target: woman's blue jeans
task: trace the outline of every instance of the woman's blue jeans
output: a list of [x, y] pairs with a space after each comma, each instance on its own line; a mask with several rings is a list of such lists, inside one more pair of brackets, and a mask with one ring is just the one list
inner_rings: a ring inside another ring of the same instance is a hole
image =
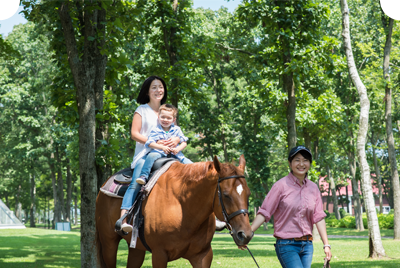
[[275, 252], [276, 250], [277, 255], [282, 267], [287, 268], [309, 268], [311, 267], [313, 252], [313, 245], [312, 241], [296, 241], [293, 239], [278, 239], [276, 243]]
[[132, 206], [134, 201], [142, 186], [136, 182], [136, 178], [138, 178], [145, 162], [145, 158], [140, 158], [142, 159], [139, 159], [135, 166], [134, 171], [132, 176], [132, 180], [129, 186], [124, 195], [123, 202], [122, 200], [121, 211], [122, 209], [129, 210]]

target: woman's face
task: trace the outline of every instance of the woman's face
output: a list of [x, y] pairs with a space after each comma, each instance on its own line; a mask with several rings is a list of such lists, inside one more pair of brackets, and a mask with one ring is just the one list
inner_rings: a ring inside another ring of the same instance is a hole
[[160, 80], [154, 79], [156, 80], [153, 80], [150, 86], [148, 94], [149, 96], [150, 102], [161, 102], [164, 96], [164, 88], [162, 83]]
[[304, 178], [309, 169], [311, 164], [309, 160], [305, 158], [299, 153], [297, 153], [292, 160], [292, 162], [289, 162], [289, 165], [294, 175], [298, 178]]

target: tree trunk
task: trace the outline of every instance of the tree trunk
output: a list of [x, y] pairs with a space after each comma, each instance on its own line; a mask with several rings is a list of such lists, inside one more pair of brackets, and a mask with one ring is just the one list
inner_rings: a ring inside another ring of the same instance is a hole
[[73, 192], [75, 192], [74, 201], [74, 215], [75, 213], [74, 221], [74, 225], [77, 225], [78, 223], [78, 213], [77, 215], [78, 209], [78, 199], [77, 201], [78, 197], [77, 199], [78, 196], [77, 187], [75, 187], [75, 191]]
[[311, 150], [314, 150], [311, 147], [311, 140], [310, 133], [309, 133], [307, 128], [303, 127], [304, 141], [305, 147], [306, 147]]
[[331, 173], [331, 171], [329, 166], [327, 166], [327, 173], [329, 181], [330, 187], [332, 193], [333, 205], [333, 210], [335, 214], [336, 219], [340, 220], [341, 218], [338, 208], [338, 201], [336, 191], [336, 187], [334, 179]]
[[330, 198], [331, 200], [330, 195], [331, 192], [330, 185], [329, 186], [327, 196], [327, 200], [326, 209], [329, 213], [329, 208]]
[[106, 56], [101, 55], [100, 50], [104, 47], [105, 37], [106, 12], [102, 5], [102, 1], [98, 0], [92, 1], [84, 2], [84, 7], [81, 15], [84, 19], [82, 27], [84, 27], [84, 39], [82, 52], [77, 46], [75, 33], [70, 14], [69, 6], [69, 2], [62, 2], [58, 11], [63, 31], [68, 57], [69, 64], [71, 69], [77, 94], [79, 118], [79, 162], [81, 190], [81, 267], [97, 267], [96, 249], [94, 244], [95, 236], [93, 229], [95, 225], [95, 205], [98, 181], [95, 161], [96, 117], [96, 99], [102, 96], [104, 81], [106, 61]]
[[346, 187], [346, 196], [347, 204], [346, 202], [347, 211], [351, 216], [352, 212], [351, 214], [351, 208], [349, 200], [348, 187], [348, 185], [344, 186]]
[[[295, 87], [293, 77], [293, 73], [282, 74], [283, 86], [285, 91], [288, 95], [288, 104], [286, 112], [287, 121], [287, 125], [288, 135], [287, 133], [288, 148], [289, 152], [297, 143], [297, 136], [295, 120], [296, 112], [296, 106]], [[286, 52], [284, 50], [283, 62], [285, 66], [291, 62], [290, 50], [288, 47]]]
[[[221, 99], [220, 94], [218, 90], [218, 84], [213, 72], [211, 70], [210, 73], [213, 80], [213, 88], [216, 95], [217, 100], [218, 114], [220, 114], [222, 110]], [[224, 130], [223, 125], [220, 126], [221, 132], [221, 140], [223, 148], [225, 162], [229, 162], [228, 154], [227, 149], [227, 145]]]
[[59, 146], [58, 143], [55, 147], [55, 158], [57, 162], [57, 187], [56, 185], [58, 201], [58, 207], [60, 214], [62, 218], [60, 216], [60, 220], [65, 221], [66, 220], [66, 216], [64, 198], [64, 185], [62, 169], [62, 163], [61, 158], [59, 152]]
[[[174, 67], [178, 61], [178, 52], [177, 54], [178, 49], [176, 39], [176, 35], [179, 30], [179, 24], [172, 27], [167, 27], [168, 23], [164, 23], [165, 19], [162, 17], [163, 24], [166, 25], [163, 29], [164, 44], [169, 58], [169, 63], [170, 67]], [[179, 81], [177, 77], [172, 77], [169, 90], [171, 98], [171, 102], [174, 106], [178, 108], [179, 98]], [[172, 7], [175, 17], [177, 17], [180, 10], [179, 6], [184, 6], [182, 5], [185, 0], [180, 1], [182, 2], [178, 6], [178, 0], [173, 0]], [[175, 122], [179, 125], [179, 112]], [[160, 2], [161, 6], [165, 3]]]
[[21, 184], [19, 184], [18, 187], [17, 192], [15, 196], [15, 215], [20, 221], [22, 220], [21, 215], [21, 207], [22, 207], [20, 202], [21, 190]]
[[358, 183], [356, 179], [356, 160], [354, 152], [354, 148], [353, 139], [353, 135], [351, 131], [350, 140], [350, 144], [348, 154], [349, 166], [351, 178], [352, 190], [353, 195], [352, 199], [354, 208], [354, 214], [356, 222], [356, 229], [360, 231], [364, 231], [364, 226], [362, 218], [362, 214], [361, 201], [359, 191]]
[[379, 193], [378, 193], [380, 213], [382, 214], [383, 212], [382, 193], [382, 182], [380, 172], [380, 168], [378, 165], [375, 146], [376, 146], [376, 142], [374, 138], [374, 133], [375, 132], [371, 131], [371, 141], [372, 145], [373, 157], [375, 172], [378, 184], [378, 189]]
[[[388, 149], [389, 159], [391, 170], [391, 175], [393, 192], [394, 206], [394, 240], [400, 240], [400, 186], [399, 177], [396, 158], [396, 152], [394, 144], [393, 130], [392, 123], [392, 111], [391, 107], [392, 103], [392, 89], [390, 85], [389, 62], [390, 58], [391, 42], [392, 32], [394, 20], [390, 17], [388, 27], [385, 27], [387, 32], [386, 41], [384, 51], [383, 71], [384, 77], [386, 81], [385, 94], [385, 110], [386, 128]], [[382, 18], [383, 22], [385, 21], [385, 18]], [[382, 24], [385, 26], [385, 23]]]
[[[61, 215], [59, 207], [58, 194], [57, 188], [56, 175], [54, 163], [54, 153], [51, 153], [50, 157], [48, 158], [49, 162], [50, 170], [52, 181], [53, 198], [54, 202], [54, 214], [53, 218], [54, 222], [60, 222], [61, 218]], [[51, 138], [51, 143], [53, 143], [52, 140]]]
[[368, 128], [368, 120], [370, 103], [369, 102], [366, 89], [359, 76], [355, 64], [351, 46], [349, 19], [349, 9], [346, 0], [340, 0], [341, 7], [343, 28], [342, 36], [343, 38], [343, 43], [346, 55], [349, 72], [354, 85], [357, 89], [360, 99], [360, 113], [359, 128], [357, 140], [357, 153], [360, 165], [361, 179], [368, 221], [369, 236], [370, 246], [369, 257], [373, 258], [386, 256], [386, 254], [382, 244], [378, 221], [378, 220], [375, 208], [375, 201], [373, 195], [371, 182], [370, 171], [367, 160], [365, 151], [366, 139]]
[[66, 212], [66, 216], [65, 220], [68, 222], [71, 222], [71, 217], [70, 213], [71, 209], [72, 193], [72, 176], [70, 168], [70, 163], [69, 159], [66, 160], [67, 164], [67, 172], [66, 176], [67, 190], [67, 197], [65, 207]]
[[[30, 177], [31, 178], [30, 183], [30, 195], [31, 199], [30, 210], [30, 227], [36, 227], [35, 221], [36, 205], [36, 191], [35, 176], [34, 174], [31, 174]], [[31, 167], [31, 169], [32, 173], [33, 173], [33, 167]]]

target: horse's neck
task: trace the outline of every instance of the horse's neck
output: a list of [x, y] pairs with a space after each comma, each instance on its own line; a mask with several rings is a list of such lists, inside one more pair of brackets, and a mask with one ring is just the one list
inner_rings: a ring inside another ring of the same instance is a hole
[[217, 175], [209, 174], [201, 180], [186, 184], [187, 186], [183, 193], [183, 197], [182, 201], [184, 202], [183, 207], [190, 210], [197, 210], [196, 217], [207, 219], [213, 212], [213, 205], [218, 205], [213, 203], [215, 194], [216, 194], [217, 181], [218, 179]]

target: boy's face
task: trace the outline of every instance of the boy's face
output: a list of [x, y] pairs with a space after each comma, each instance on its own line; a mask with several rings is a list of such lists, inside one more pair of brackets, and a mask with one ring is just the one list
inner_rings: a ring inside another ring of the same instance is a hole
[[159, 119], [161, 126], [166, 128], [171, 126], [171, 124], [175, 122], [176, 119], [173, 114], [173, 111], [171, 111], [161, 110], [160, 114], [159, 115]]

